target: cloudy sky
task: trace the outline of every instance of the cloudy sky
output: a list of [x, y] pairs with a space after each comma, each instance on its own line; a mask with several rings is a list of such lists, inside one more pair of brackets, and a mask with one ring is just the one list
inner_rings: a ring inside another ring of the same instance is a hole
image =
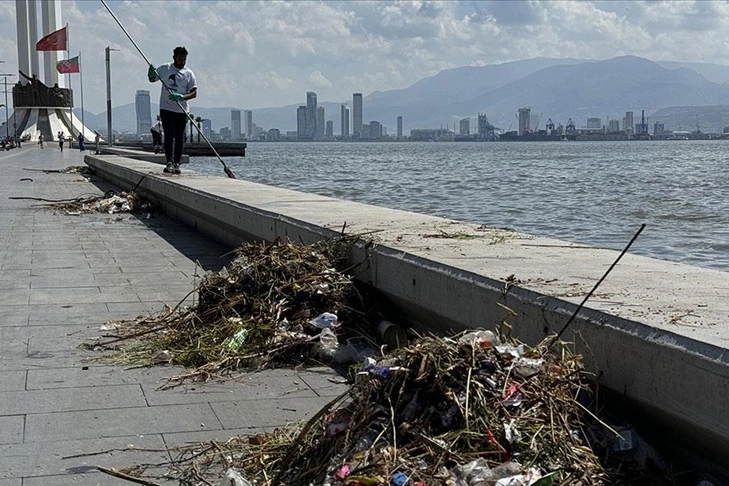
[[[252, 109], [305, 103], [305, 91], [314, 90], [320, 101], [349, 101], [352, 94], [403, 88], [445, 69], [469, 65], [483, 65], [537, 57], [565, 57], [603, 59], [629, 54], [656, 60], [697, 61], [729, 65], [729, 3], [722, 1], [442, 1], [357, 1], [333, 2], [297, 1], [219, 1], [107, 0], [110, 7], [145, 54], [156, 64], [170, 61], [172, 47], [182, 44], [191, 52], [187, 64], [195, 71], [199, 86], [198, 106]], [[156, 99], [159, 88], [146, 82], [146, 63], [99, 0], [62, 0], [62, 20], [69, 25], [71, 57], [81, 51], [84, 87], [84, 107], [95, 114], [104, 111], [106, 102], [104, 49], [107, 45], [120, 50], [112, 53], [112, 99], [115, 106], [133, 102], [136, 89], [152, 89]], [[0, 0], [0, 66], [2, 73], [17, 73], [15, 1]], [[72, 82], [78, 101], [78, 75]]]

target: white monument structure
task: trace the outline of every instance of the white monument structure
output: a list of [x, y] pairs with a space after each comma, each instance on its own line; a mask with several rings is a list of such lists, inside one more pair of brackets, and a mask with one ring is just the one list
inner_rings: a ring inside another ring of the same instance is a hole
[[[41, 133], [46, 141], [56, 140], [58, 132], [64, 132], [64, 136], [75, 139], [81, 132], [87, 140], [93, 140], [95, 132], [83, 126], [82, 122], [73, 115], [73, 91], [66, 86], [66, 79], [57, 72], [57, 63], [69, 52], [58, 50], [46, 50], [38, 52], [35, 44], [44, 36], [63, 29], [61, 17], [61, 0], [15, 0], [16, 10], [18, 59], [19, 78], [13, 89], [15, 136], [20, 137], [30, 135], [31, 140], [35, 141]], [[38, 3], [40, 5], [42, 33], [38, 33]], [[42, 73], [39, 53], [43, 56]]]

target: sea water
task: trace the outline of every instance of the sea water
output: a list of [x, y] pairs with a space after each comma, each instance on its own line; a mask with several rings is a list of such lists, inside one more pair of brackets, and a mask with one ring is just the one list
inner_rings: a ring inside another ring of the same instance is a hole
[[[729, 272], [729, 141], [676, 141], [441, 143], [425, 142], [357, 143], [336, 142], [304, 143], [249, 143], [245, 157], [224, 158], [237, 178], [274, 186], [370, 204], [516, 230], [525, 233], [621, 250], [644, 222], [647, 226], [630, 251], [634, 253]], [[204, 173], [226, 177], [217, 158], [193, 158], [187, 168]]]

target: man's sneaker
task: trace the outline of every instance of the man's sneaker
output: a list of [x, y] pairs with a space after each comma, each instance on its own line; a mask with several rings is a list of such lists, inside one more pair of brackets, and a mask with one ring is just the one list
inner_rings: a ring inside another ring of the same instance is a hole
[[171, 163], [167, 163], [166, 167], [164, 168], [163, 172], [173, 174], [175, 173], [174, 165]]
[[173, 165], [173, 172], [176, 174], [181, 174], [180, 164], [176, 163], [174, 164]]

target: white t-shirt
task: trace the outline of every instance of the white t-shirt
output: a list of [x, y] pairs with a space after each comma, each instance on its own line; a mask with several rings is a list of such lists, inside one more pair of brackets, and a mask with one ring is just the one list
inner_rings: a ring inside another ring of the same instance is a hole
[[[197, 87], [194, 73], [187, 66], [179, 70], [173, 63], [161, 64], [157, 69], [157, 74], [167, 87], [184, 95], [190, 92]], [[179, 101], [183, 107], [184, 111], [180, 109], [178, 103], [169, 99], [169, 91], [163, 86], [161, 89], [160, 104], [160, 109], [181, 113], [189, 112], [187, 100]]]

